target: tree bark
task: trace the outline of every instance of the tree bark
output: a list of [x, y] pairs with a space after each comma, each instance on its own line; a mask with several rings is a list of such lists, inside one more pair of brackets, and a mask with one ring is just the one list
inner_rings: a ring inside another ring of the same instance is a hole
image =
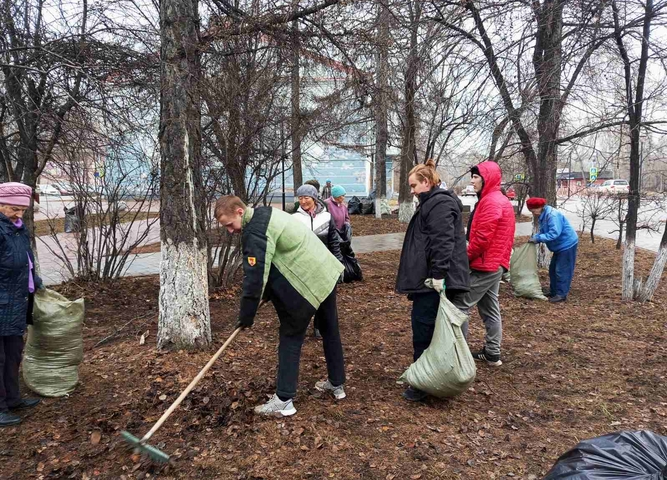
[[667, 260], [667, 227], [666, 225], [660, 244], [659, 249], [648, 277], [641, 290], [638, 296], [638, 300], [642, 302], [651, 301], [661, 279]]
[[303, 183], [301, 145], [301, 121], [300, 98], [300, 42], [298, 30], [298, 23], [295, 19], [292, 26], [293, 29], [291, 51], [291, 133], [293, 177], [293, 181], [294, 195], [296, 191]]
[[211, 341], [210, 318], [209, 309], [204, 204], [202, 178], [200, 85], [199, 32], [198, 0], [162, 0], [160, 5], [161, 49], [161, 107], [159, 140], [161, 153], [161, 250], [158, 341], [158, 347], [193, 348], [207, 346]]
[[387, 184], [386, 171], [386, 160], [388, 136], [388, 105], [389, 91], [388, 78], [389, 70], [388, 57], [390, 36], [389, 31], [389, 23], [390, 19], [388, 8], [381, 1], [378, 6], [378, 50], [376, 54], [377, 74], [376, 92], [374, 106], [375, 123], [376, 127], [375, 152], [375, 168], [374, 183], [376, 196], [375, 205], [375, 218], [381, 218], [381, 205], [387, 194], [386, 189]]
[[549, 204], [556, 205], [557, 146], [558, 135], [562, 110], [561, 99], [562, 26], [563, 4], [562, 0], [547, 0], [542, 4], [535, 7], [537, 26], [536, 42], [533, 57], [533, 61], [540, 99], [540, 106], [538, 116], [538, 162], [529, 164], [531, 176], [531, 195], [546, 198]]
[[399, 222], [408, 224], [414, 213], [414, 205], [408, 180], [409, 172], [416, 163], [417, 159], [416, 142], [416, 131], [417, 127], [415, 113], [415, 100], [417, 85], [418, 61], [418, 31], [421, 12], [420, 1], [411, 2], [410, 47], [407, 62], [405, 77], [405, 84], [404, 125], [402, 139], [399, 196]]

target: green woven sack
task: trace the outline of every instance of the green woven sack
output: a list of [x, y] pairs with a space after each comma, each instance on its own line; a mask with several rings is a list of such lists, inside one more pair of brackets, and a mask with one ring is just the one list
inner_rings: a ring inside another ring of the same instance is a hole
[[78, 382], [78, 367], [83, 358], [82, 324], [84, 317], [84, 298], [72, 302], [53, 290], [37, 290], [35, 297], [33, 319], [33, 325], [29, 326], [24, 358], [22, 364], [24, 381], [31, 390], [45, 397], [58, 397], [66, 395], [73, 391]]
[[430, 344], [417, 361], [412, 364], [399, 378], [413, 387], [424, 391], [434, 396], [442, 398], [456, 396], [465, 391], [474, 380], [476, 375], [476, 368], [475, 363], [461, 329], [462, 326], [469, 318], [451, 303], [442, 291], [433, 337]]
[[532, 243], [527, 243], [516, 248], [512, 255], [510, 263], [510, 283], [513, 288], [515, 296], [533, 299], [547, 300], [543, 294], [538, 274], [537, 253], [537, 246]]

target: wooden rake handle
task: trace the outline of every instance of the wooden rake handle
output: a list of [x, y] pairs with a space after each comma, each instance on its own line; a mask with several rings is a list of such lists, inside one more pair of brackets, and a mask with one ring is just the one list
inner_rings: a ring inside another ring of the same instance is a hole
[[153, 434], [157, 431], [191, 391], [198, 383], [242, 329], [241, 326], [234, 331], [220, 348], [180, 395], [165, 412], [146, 435], [141, 439], [141, 443], [147, 442]]

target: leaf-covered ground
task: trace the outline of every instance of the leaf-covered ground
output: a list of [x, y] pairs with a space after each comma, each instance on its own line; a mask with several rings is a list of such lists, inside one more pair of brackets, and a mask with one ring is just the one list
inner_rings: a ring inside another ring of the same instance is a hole
[[[125, 429], [140, 437], [146, 432], [231, 332], [236, 317], [238, 290], [214, 293], [211, 304], [215, 344], [207, 352], [157, 352], [156, 347], [158, 278], [128, 278], [111, 287], [66, 286], [61, 289], [71, 297], [86, 294], [88, 311], [84, 330], [85, 358], [80, 370], [81, 384], [69, 398], [48, 399], [26, 416], [21, 426], [3, 429], [0, 439], [0, 478], [154, 478], [250, 479], [325, 478], [354, 479], [538, 479], [544, 475], [560, 454], [583, 439], [618, 430], [648, 429], [667, 435], [667, 294], [663, 284], [653, 304], [620, 303], [620, 254], [610, 241], [600, 240], [594, 245], [583, 239], [569, 303], [556, 305], [514, 298], [507, 285], [502, 285], [501, 302], [504, 321], [503, 366], [496, 369], [480, 365], [474, 386], [455, 400], [430, 399], [422, 404], [408, 404], [400, 397], [404, 387], [395, 382], [411, 360], [410, 302], [393, 292], [399, 252], [359, 255], [366, 280], [339, 288], [339, 309], [347, 366], [347, 399], [337, 403], [311, 388], [326, 373], [321, 344], [309, 336], [303, 348], [296, 416], [287, 419], [257, 418], [251, 410], [274, 391], [278, 321], [270, 305], [262, 309], [253, 330], [243, 331], [186, 401], [151, 441], [173, 457], [170, 465], [157, 467], [129, 452], [118, 433]], [[473, 348], [480, 346], [484, 333], [477, 315], [472, 320], [470, 343]], [[638, 252], [639, 271], [647, 272], [654, 255]], [[148, 332], [144, 346], [139, 339]]]

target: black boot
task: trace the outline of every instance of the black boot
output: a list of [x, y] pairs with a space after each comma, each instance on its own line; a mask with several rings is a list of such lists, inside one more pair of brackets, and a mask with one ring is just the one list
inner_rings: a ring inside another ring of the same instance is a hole
[[41, 402], [41, 399], [35, 398], [23, 398], [20, 403], [14, 406], [9, 407], [10, 410], [19, 410], [24, 409], [31, 408], [37, 405]]
[[0, 427], [5, 427], [19, 424], [21, 421], [20, 417], [13, 414], [8, 411], [0, 411]]
[[412, 402], [416, 402], [423, 401], [427, 397], [427, 393], [421, 390], [409, 386], [402, 395], [405, 400]]

